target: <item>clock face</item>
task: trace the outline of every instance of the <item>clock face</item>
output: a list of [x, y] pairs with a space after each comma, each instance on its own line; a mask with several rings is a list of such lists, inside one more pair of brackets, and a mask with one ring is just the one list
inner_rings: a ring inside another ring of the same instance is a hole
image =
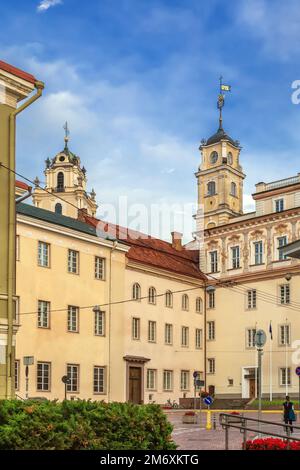
[[213, 151], [210, 155], [210, 161], [213, 165], [214, 164], [217, 162], [218, 158], [218, 153], [215, 151]]
[[228, 152], [227, 159], [228, 159], [228, 163], [231, 164], [233, 163], [233, 156], [231, 152]]

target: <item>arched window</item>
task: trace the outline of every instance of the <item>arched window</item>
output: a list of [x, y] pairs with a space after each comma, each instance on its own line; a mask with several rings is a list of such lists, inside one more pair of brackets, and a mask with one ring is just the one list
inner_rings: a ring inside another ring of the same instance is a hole
[[63, 172], [59, 172], [57, 176], [57, 191], [61, 191], [60, 192], [64, 191], [64, 176]]
[[55, 212], [56, 214], [60, 214], [61, 216], [62, 212], [62, 205], [59, 203], [58, 202], [55, 206]]
[[203, 307], [203, 303], [201, 297], [197, 297], [196, 300], [196, 312], [198, 313], [202, 313], [203, 309], [202, 311]]
[[148, 302], [151, 304], [155, 304], [156, 302], [156, 289], [154, 287], [150, 287], [148, 293]]
[[236, 196], [237, 194], [237, 188], [236, 183], [232, 182], [231, 185], [231, 195]]
[[132, 291], [132, 299], [135, 300], [140, 300], [141, 298], [141, 288], [139, 284], [137, 283], [136, 282], [133, 286]]
[[182, 310], [186, 310], [186, 312], [189, 308], [189, 299], [187, 294], [183, 294], [182, 299]]
[[216, 185], [214, 181], [210, 181], [207, 185], [207, 194], [211, 196], [211, 195], [215, 195], [216, 193]]
[[173, 295], [171, 291], [167, 291], [165, 295], [165, 303], [166, 307], [170, 307], [169, 308], [173, 307]]

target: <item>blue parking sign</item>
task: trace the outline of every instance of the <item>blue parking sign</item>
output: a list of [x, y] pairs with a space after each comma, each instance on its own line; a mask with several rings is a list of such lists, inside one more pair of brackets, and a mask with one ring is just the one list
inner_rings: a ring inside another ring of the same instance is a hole
[[213, 402], [213, 398], [210, 396], [208, 396], [203, 399], [203, 400], [206, 405], [210, 406]]

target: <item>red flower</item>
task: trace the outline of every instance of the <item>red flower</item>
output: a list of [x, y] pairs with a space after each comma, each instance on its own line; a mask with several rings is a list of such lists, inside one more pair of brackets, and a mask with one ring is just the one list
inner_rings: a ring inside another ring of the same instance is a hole
[[[246, 450], [286, 450], [288, 447], [288, 442], [279, 438], [275, 438], [269, 437], [271, 438], [264, 438], [246, 441]], [[290, 441], [289, 448], [290, 446], [290, 450], [300, 450], [300, 442], [298, 441]]]

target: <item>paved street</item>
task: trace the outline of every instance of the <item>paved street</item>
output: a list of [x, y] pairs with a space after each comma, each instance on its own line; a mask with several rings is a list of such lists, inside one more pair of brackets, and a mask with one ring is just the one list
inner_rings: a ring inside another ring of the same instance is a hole
[[[174, 426], [173, 437], [178, 446], [178, 449], [185, 450], [225, 450], [225, 432], [219, 424], [219, 412], [215, 412], [216, 420], [216, 430], [212, 429], [208, 432], [205, 428], [206, 422], [206, 413], [202, 413], [202, 421], [201, 425], [185, 424], [182, 423], [183, 410], [167, 412], [168, 418], [173, 425]], [[229, 434], [229, 448], [232, 450], [240, 450], [242, 445], [242, 436], [239, 430], [235, 429], [230, 429]], [[282, 417], [281, 413], [264, 413], [263, 416], [264, 420], [282, 423]], [[257, 417], [257, 412], [247, 412], [244, 416], [255, 418]], [[256, 437], [257, 433], [253, 432], [248, 432], [248, 439], [252, 439]], [[264, 425], [264, 430], [271, 430], [273, 426]], [[295, 437], [300, 438], [300, 430], [294, 433]], [[278, 429], [276, 426], [276, 430], [278, 433]]]

